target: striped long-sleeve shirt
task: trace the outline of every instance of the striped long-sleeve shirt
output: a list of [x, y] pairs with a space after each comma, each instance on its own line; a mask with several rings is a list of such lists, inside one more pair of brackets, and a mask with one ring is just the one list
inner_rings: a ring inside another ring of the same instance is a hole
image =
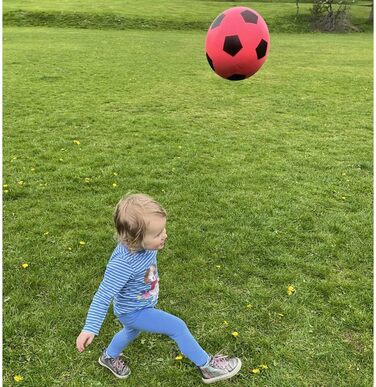
[[113, 252], [109, 261], [102, 281], [93, 299], [89, 309], [83, 331], [90, 332], [98, 335], [112, 300], [113, 302], [115, 315], [117, 316], [148, 307], [152, 307], [156, 305], [158, 299], [159, 285], [159, 281], [156, 258], [157, 250], [145, 250], [140, 252], [132, 253], [122, 244], [118, 244]]

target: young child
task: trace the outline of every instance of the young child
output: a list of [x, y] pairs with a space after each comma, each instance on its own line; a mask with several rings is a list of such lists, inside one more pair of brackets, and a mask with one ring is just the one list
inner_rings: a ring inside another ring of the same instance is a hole
[[182, 319], [156, 308], [159, 289], [159, 281], [156, 256], [158, 250], [162, 249], [167, 238], [166, 227], [166, 213], [159, 203], [148, 196], [143, 194], [135, 194], [123, 198], [116, 206], [114, 217], [119, 243], [112, 254], [108, 264], [102, 281], [93, 299], [88, 312], [84, 328], [77, 338], [76, 347], [80, 353], [92, 342], [94, 337], [99, 334], [100, 329], [112, 300], [114, 307], [114, 313], [125, 328], [115, 335], [109, 345], [99, 358], [99, 363], [110, 370], [117, 378], [127, 378], [130, 374], [130, 369], [120, 357], [122, 351], [143, 331], [167, 335], [176, 342], [181, 352], [195, 364], [201, 373], [202, 381], [207, 384], [230, 378], [239, 372], [241, 367], [241, 362], [239, 358], [219, 355], [211, 356], [204, 351], [192, 335]]

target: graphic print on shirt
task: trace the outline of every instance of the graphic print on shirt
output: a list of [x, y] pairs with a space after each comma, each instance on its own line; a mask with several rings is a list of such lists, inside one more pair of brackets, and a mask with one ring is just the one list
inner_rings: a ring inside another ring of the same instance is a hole
[[152, 299], [156, 301], [158, 299], [159, 287], [159, 280], [157, 272], [157, 268], [156, 265], [151, 265], [146, 272], [144, 279], [144, 283], [147, 284], [151, 283], [150, 284], [150, 289], [147, 291], [142, 292], [142, 298], [145, 299], [154, 298]]

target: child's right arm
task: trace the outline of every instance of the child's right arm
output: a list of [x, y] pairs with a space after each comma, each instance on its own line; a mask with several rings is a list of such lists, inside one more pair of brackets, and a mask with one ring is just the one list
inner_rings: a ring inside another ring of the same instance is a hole
[[90, 345], [93, 340], [95, 336], [93, 333], [82, 331], [76, 340], [76, 347], [79, 352], [83, 352], [88, 345]]
[[125, 285], [128, 281], [132, 273], [132, 268], [122, 260], [115, 257], [108, 264], [102, 281], [93, 299], [88, 312], [84, 328], [76, 340], [76, 348], [81, 352], [92, 342], [95, 336], [99, 334], [100, 329], [106, 316], [109, 307], [113, 298]]

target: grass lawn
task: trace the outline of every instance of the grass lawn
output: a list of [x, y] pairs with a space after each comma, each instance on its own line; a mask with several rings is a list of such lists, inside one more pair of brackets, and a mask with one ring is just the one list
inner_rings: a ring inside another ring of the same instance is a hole
[[[372, 107], [372, 34], [272, 34], [270, 56], [260, 72], [247, 81], [231, 82], [218, 78], [207, 64], [203, 48], [206, 31], [126, 31], [4, 27], [3, 186], [3, 362], [3, 385], [48, 386], [113, 386], [123, 384], [96, 363], [100, 353], [120, 326], [110, 311], [98, 337], [83, 355], [75, 351], [75, 342], [114, 245], [111, 213], [118, 199], [127, 192], [146, 192], [160, 201], [169, 212], [168, 243], [158, 256], [161, 279], [160, 307], [183, 318], [207, 352], [221, 351], [242, 357], [243, 368], [239, 376], [222, 385], [251, 386], [372, 386]], [[124, 352], [133, 372], [125, 384], [129, 386], [201, 386], [197, 372], [189, 360], [175, 361], [179, 352], [174, 343], [165, 337], [144, 334]], [[256, 375], [251, 370], [265, 363], [269, 368]], [[297, 290], [291, 297], [286, 292], [290, 284]], [[22, 375], [23, 381], [15, 384], [14, 375]]]
[[[122, 29], [126, 28], [145, 29], [197, 29], [206, 30], [215, 17], [225, 9], [235, 6], [246, 6], [257, 10], [264, 18], [271, 32], [310, 32], [310, 11], [312, 7], [312, 1], [300, 0], [299, 7], [299, 17], [296, 19], [296, 7], [295, 0], [278, 0], [249, 2], [185, 0], [184, 1], [168, 0], [153, 1], [147, 0], [114, 0], [110, 1], [98, 0], [91, 1], [83, 0], [35, 0], [26, 2], [22, 0], [4, 0], [4, 24], [30, 26], [53, 26], [57, 27], [66, 26], [86, 28], [115, 28]], [[350, 10], [353, 24], [363, 31], [372, 28], [366, 23], [371, 8], [366, 6], [370, 2], [359, 1], [351, 4]]]

